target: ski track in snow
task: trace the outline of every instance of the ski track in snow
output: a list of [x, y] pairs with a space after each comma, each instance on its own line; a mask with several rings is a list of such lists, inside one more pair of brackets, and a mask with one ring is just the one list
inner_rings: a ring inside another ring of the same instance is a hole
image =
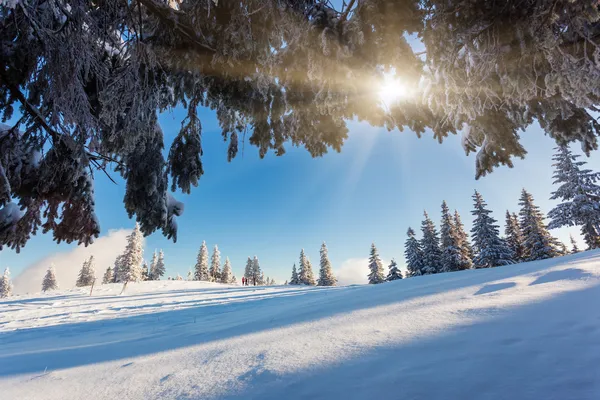
[[490, 269], [459, 272], [407, 279], [380, 285], [363, 285], [333, 288], [313, 288], [294, 286], [240, 287], [197, 282], [165, 281], [130, 284], [122, 296], [120, 284], [97, 286], [90, 298], [88, 288], [12, 297], [0, 300], [0, 398], [5, 399], [332, 399], [600, 399], [600, 250], [548, 260]]

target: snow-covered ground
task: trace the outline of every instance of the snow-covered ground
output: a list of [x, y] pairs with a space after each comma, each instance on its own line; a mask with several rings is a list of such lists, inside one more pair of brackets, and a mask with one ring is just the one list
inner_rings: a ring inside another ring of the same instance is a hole
[[119, 296], [121, 285], [98, 286], [90, 298], [88, 289], [15, 297], [0, 301], [0, 399], [209, 399], [213, 398], [272, 399], [600, 399], [600, 252], [588, 252], [556, 259], [504, 267], [415, 278], [381, 285], [332, 288], [283, 287], [245, 288], [194, 282], [165, 281], [130, 284], [125, 294]]

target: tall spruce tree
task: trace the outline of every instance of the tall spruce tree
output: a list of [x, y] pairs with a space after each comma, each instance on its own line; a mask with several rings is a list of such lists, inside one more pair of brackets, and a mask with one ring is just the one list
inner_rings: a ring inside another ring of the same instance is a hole
[[195, 280], [202, 281], [209, 281], [210, 277], [209, 278], [208, 257], [208, 251], [205, 240], [203, 241], [197, 256], [197, 261], [195, 267]]
[[393, 258], [390, 264], [388, 267], [389, 271], [387, 277], [386, 276], [386, 281], [391, 281], [403, 279], [403, 275], [396, 262]]
[[249, 286], [250, 282], [254, 283], [253, 280], [253, 261], [249, 256], [245, 267], [244, 276]]
[[217, 245], [215, 245], [213, 251], [211, 258], [211, 262], [209, 271], [210, 281], [213, 282], [221, 282], [221, 265], [220, 252]]
[[368, 284], [379, 284], [385, 282], [385, 278], [382, 261], [379, 256], [378, 251], [374, 243], [372, 243], [370, 253], [368, 266], [370, 271], [368, 275]]
[[113, 273], [113, 269], [109, 266], [106, 270], [103, 276], [102, 284], [105, 284], [112, 283], [114, 279]]
[[263, 285], [264, 283], [264, 275], [262, 270], [260, 266], [259, 260], [257, 256], [254, 256], [253, 260], [252, 261], [252, 278], [255, 283], [255, 285]]
[[302, 282], [300, 282], [296, 267], [296, 265], [294, 262], [293, 266], [291, 278], [289, 282], [290, 285], [298, 285]]
[[312, 269], [312, 265], [309, 259], [305, 254], [304, 249], [302, 249], [300, 254], [299, 273], [299, 278], [300, 284], [313, 286], [316, 284], [313, 273]]
[[158, 260], [158, 256], [156, 250], [153, 253], [151, 262], [149, 268], [149, 280], [151, 280], [153, 281], [158, 279], [155, 276], [156, 269], [156, 265]]
[[494, 218], [490, 215], [492, 212], [486, 208], [487, 205], [479, 192], [475, 191], [473, 196], [474, 202], [474, 209], [472, 213], [474, 216], [473, 226], [471, 231], [476, 254], [473, 261], [476, 268], [487, 268], [510, 264], [514, 263], [512, 252], [504, 240], [499, 237], [499, 228]]
[[328, 250], [325, 242], [323, 242], [320, 251], [320, 266], [319, 277], [317, 285], [320, 286], [336, 286], [337, 282], [332, 270], [331, 264], [328, 257]]
[[580, 252], [576, 241], [572, 235], [570, 235], [570, 241], [572, 246], [571, 251], [572, 254], [576, 254], [576, 253]]
[[161, 277], [164, 276], [165, 272], [165, 268], [164, 253], [162, 249], [159, 252], [158, 257], [153, 275], [154, 275], [154, 280], [160, 280]]
[[549, 212], [548, 216], [551, 221], [548, 225], [549, 229], [559, 228], [565, 226], [581, 226], [581, 233], [589, 249], [600, 248], [600, 173], [582, 168], [587, 162], [576, 160], [581, 156], [573, 154], [567, 145], [556, 147], [557, 151], [553, 158], [555, 170], [554, 175], [554, 184], [559, 184], [558, 189], [552, 193], [551, 199], [563, 201]]
[[118, 255], [115, 259], [113, 271], [113, 283], [121, 282], [122, 281], [120, 272], [122, 264], [123, 259], [123, 255], [121, 254], [122, 255]]
[[444, 200], [441, 207], [442, 211], [442, 216], [440, 228], [441, 240], [441, 249], [442, 253], [441, 260], [441, 272], [449, 272], [461, 270], [461, 259], [462, 257], [460, 245], [460, 240], [452, 217], [445, 201]]
[[233, 283], [232, 278], [233, 278], [230, 260], [227, 256], [225, 262], [223, 269], [220, 276], [220, 282], [225, 284], [229, 284]]
[[92, 285], [92, 284], [95, 279], [95, 272], [93, 255], [87, 260], [85, 260], [80, 270], [76, 284], [77, 287], [83, 287]]
[[559, 251], [557, 251], [557, 240], [550, 235], [546, 226], [543, 221], [544, 217], [538, 206], [535, 205], [532, 195], [523, 188], [519, 204], [521, 207], [520, 214], [520, 225], [524, 240], [524, 261], [531, 261], [555, 257], [559, 255]]
[[141, 280], [142, 275], [143, 249], [143, 235], [137, 222], [135, 227], [131, 234], [127, 238], [127, 245], [121, 261], [121, 264], [119, 268], [119, 277], [121, 282], [135, 282]]
[[144, 260], [142, 265], [141, 274], [141, 281], [147, 281], [151, 280], [150, 277], [150, 270], [147, 261]]
[[0, 298], [6, 298], [11, 296], [12, 294], [12, 284], [10, 278], [10, 271], [8, 267], [6, 267], [3, 274], [0, 278]]
[[408, 237], [405, 243], [405, 252], [404, 250], [406, 265], [407, 263], [407, 276], [410, 277], [418, 276], [424, 274], [423, 267], [423, 253], [421, 247], [420, 242], [416, 239], [414, 231], [410, 226], [407, 231], [407, 235]]
[[460, 250], [459, 269], [464, 270], [472, 268], [473, 264], [472, 260], [473, 258], [473, 250], [461, 219], [460, 215], [456, 209], [454, 215], [454, 227], [458, 238], [458, 242]]
[[422, 260], [423, 266], [421, 270], [422, 274], [432, 274], [441, 272], [442, 268], [442, 253], [440, 247], [440, 243], [437, 230], [433, 222], [428, 216], [427, 212], [424, 212], [424, 219], [421, 227], [423, 236], [420, 243], [423, 256]]
[[54, 290], [58, 289], [58, 283], [55, 274], [55, 269], [53, 264], [51, 264], [46, 273], [42, 283], [42, 291], [45, 292], [49, 290]]
[[513, 253], [513, 258], [515, 262], [523, 261], [524, 257], [524, 240], [517, 215], [514, 213], [511, 214], [507, 209], [506, 213], [505, 230], [505, 240], [507, 244]]

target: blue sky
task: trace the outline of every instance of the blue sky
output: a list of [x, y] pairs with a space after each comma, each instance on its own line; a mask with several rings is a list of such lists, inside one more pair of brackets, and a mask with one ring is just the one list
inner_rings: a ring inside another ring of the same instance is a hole
[[[447, 138], [441, 146], [429, 133], [419, 140], [413, 132], [387, 131], [351, 121], [349, 136], [340, 154], [333, 152], [314, 160], [304, 149], [288, 147], [288, 153], [279, 158], [271, 154], [260, 161], [257, 148], [246, 143], [244, 150], [229, 164], [226, 159], [226, 144], [222, 139], [214, 113], [204, 109], [200, 115], [204, 126], [203, 137], [205, 174], [191, 195], [176, 195], [185, 205], [185, 213], [179, 220], [179, 240], [176, 244], [155, 233], [146, 239], [147, 259], [153, 250], [162, 248], [165, 252], [168, 275], [185, 274], [194, 265], [199, 246], [204, 239], [210, 247], [218, 243], [223, 257], [229, 256], [236, 276], [241, 276], [247, 256], [257, 255], [266, 274], [282, 281], [288, 279], [292, 264], [296, 262], [301, 248], [305, 248], [317, 270], [320, 243], [326, 240], [334, 269], [347, 260], [367, 257], [371, 242], [375, 242], [385, 262], [394, 257], [403, 264], [403, 247], [407, 227], [420, 228], [423, 210], [427, 210], [435, 221], [439, 223], [441, 202], [445, 199], [451, 209], [458, 209], [470, 230], [473, 189], [480, 191], [503, 226], [505, 210], [518, 211], [517, 202], [522, 186], [530, 190], [545, 213], [554, 203], [548, 200], [552, 189], [551, 155], [554, 144], [536, 125], [522, 134], [522, 141], [529, 153], [525, 160], [516, 160], [514, 169], [503, 167], [476, 182], [474, 178], [474, 155], [465, 156], [458, 136]], [[112, 229], [131, 228], [135, 223], [127, 217], [122, 204], [124, 185], [120, 180], [116, 186], [100, 173], [96, 175], [96, 202], [103, 235]], [[7, 249], [0, 252], [0, 267], [10, 266], [15, 275], [34, 262], [51, 254], [71, 249], [73, 245], [55, 245], [50, 235], [40, 235], [32, 238], [19, 255]], [[168, 144], [178, 130], [183, 116], [181, 109], [162, 115], [161, 120]], [[568, 241], [569, 232], [578, 234], [577, 228], [552, 231], [563, 241]], [[600, 158], [595, 153], [587, 160], [591, 169], [600, 170]], [[101, 271], [107, 266], [96, 266]]]

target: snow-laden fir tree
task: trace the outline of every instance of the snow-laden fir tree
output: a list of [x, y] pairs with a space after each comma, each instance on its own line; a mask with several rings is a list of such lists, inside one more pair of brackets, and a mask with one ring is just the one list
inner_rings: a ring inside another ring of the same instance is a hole
[[459, 267], [460, 270], [464, 270], [472, 268], [473, 250], [461, 219], [460, 215], [456, 209], [454, 215], [454, 227], [458, 240], [460, 250]]
[[264, 283], [264, 275], [262, 270], [261, 269], [258, 257], [256, 256], [255, 255], [252, 261], [252, 277], [254, 282], [256, 282], [256, 285], [263, 285]]
[[300, 254], [299, 271], [298, 277], [300, 282], [300, 284], [313, 286], [316, 284], [313, 273], [311, 264], [309, 258], [305, 254], [304, 249], [302, 249]]
[[197, 261], [195, 265], [195, 280], [202, 281], [210, 281], [209, 270], [208, 250], [205, 241], [203, 241], [201, 246], [197, 257]]
[[368, 266], [370, 271], [368, 275], [368, 284], [377, 284], [385, 282], [385, 278], [382, 261], [379, 256], [378, 251], [374, 243], [372, 243], [370, 253]]
[[148, 281], [150, 280], [149, 275], [150, 277], [149, 267], [146, 261], [144, 260], [142, 265], [141, 274], [141, 281]]
[[112, 275], [113, 273], [113, 283], [122, 282], [121, 276], [120, 272], [123, 259], [123, 255], [122, 254], [117, 256], [115, 260]]
[[442, 211], [442, 216], [440, 228], [441, 249], [442, 253], [441, 262], [442, 272], [449, 272], [461, 270], [461, 256], [460, 239], [454, 223], [454, 220], [445, 201], [444, 200], [441, 207]]
[[58, 283], [55, 274], [55, 269], [53, 264], [51, 264], [46, 273], [43, 280], [42, 287], [42, 291], [45, 292], [49, 290], [54, 290], [58, 289]]
[[221, 282], [220, 274], [221, 276], [221, 265], [220, 252], [217, 245], [215, 245], [212, 253], [210, 266], [209, 271], [209, 278], [211, 282]]
[[403, 275], [395, 260], [393, 259], [392, 259], [390, 264], [388, 267], [389, 271], [387, 277], [386, 276], [386, 281], [392, 281], [396, 280], [403, 279]]
[[123, 282], [132, 282], [140, 281], [142, 276], [143, 250], [143, 235], [137, 222], [135, 227], [131, 234], [127, 238], [127, 243], [119, 268], [119, 279]]
[[424, 273], [423, 268], [423, 254], [421, 248], [420, 242], [416, 239], [414, 231], [410, 226], [407, 231], [407, 235], [408, 237], [405, 243], [405, 252], [404, 250], [406, 265], [407, 263], [407, 277], [412, 277], [421, 275]]
[[92, 254], [89, 259], [84, 262], [78, 276], [76, 283], [76, 287], [83, 287], [92, 285], [95, 279], [95, 271], [94, 258]]
[[227, 256], [226, 258], [220, 278], [220, 282], [225, 284], [229, 284], [233, 283], [232, 277], [233, 278], [230, 260]]
[[474, 204], [474, 209], [472, 213], [474, 216], [473, 226], [471, 231], [476, 254], [473, 260], [475, 268], [487, 268], [500, 266], [514, 263], [512, 252], [504, 240], [499, 237], [499, 227], [496, 223], [497, 221], [490, 215], [491, 211], [486, 208], [487, 205], [479, 192], [475, 191], [473, 196]]
[[114, 278], [113, 273], [113, 269], [109, 266], [106, 270], [103, 276], [102, 284], [105, 284], [112, 283]]
[[253, 260], [249, 257], [248, 257], [244, 272], [244, 276], [249, 286], [251, 282], [253, 284], [254, 284], [253, 277]]
[[432, 274], [441, 272], [442, 266], [442, 254], [437, 230], [433, 222], [428, 216], [427, 212], [424, 212], [424, 219], [422, 223], [422, 237], [420, 244], [423, 256], [422, 261], [423, 266], [421, 269], [421, 274]]
[[505, 230], [505, 240], [507, 244], [511, 250], [513, 254], [513, 260], [516, 262], [522, 261], [524, 258], [524, 240], [517, 215], [514, 213], [511, 214], [507, 209], [506, 213]]
[[317, 284], [319, 286], [334, 286], [338, 283], [333, 273], [332, 267], [328, 257], [328, 250], [325, 242], [323, 242], [320, 251], [320, 265], [319, 278]]
[[3, 298], [10, 297], [12, 293], [12, 284], [10, 278], [10, 271], [8, 267], [4, 270], [3, 274], [0, 278], [0, 298]]
[[523, 246], [524, 248], [524, 261], [531, 261], [556, 257], [559, 253], [556, 248], [557, 244], [556, 239], [551, 236], [544, 222], [544, 217], [538, 206], [535, 205], [532, 195], [523, 188], [519, 204], [521, 207], [520, 214], [520, 225], [524, 240]]
[[165, 272], [165, 268], [164, 253], [162, 249], [158, 252], [158, 257], [153, 274], [154, 278], [154, 280], [160, 280], [161, 277], [164, 276]]
[[153, 253], [151, 262], [150, 262], [148, 279], [153, 281], [158, 279], [155, 278], [156, 265], [158, 260], [158, 256], [156, 250]]
[[186, 281], [193, 281], [194, 279], [194, 275], [192, 271], [193, 270], [189, 270], [186, 278]]
[[586, 162], [576, 160], [581, 156], [573, 154], [568, 146], [564, 145], [556, 148], [557, 152], [553, 157], [555, 170], [553, 183], [559, 185], [558, 189], [552, 193], [551, 199], [563, 201], [548, 212], [549, 221], [548, 229], [559, 228], [565, 226], [581, 226], [581, 233], [589, 249], [600, 248], [600, 173], [583, 168]]
[[297, 271], [295, 262], [293, 265], [293, 266], [291, 278], [289, 282], [290, 285], [297, 285], [301, 284]]
[[572, 235], [570, 235], [570, 241], [572, 246], [571, 251], [572, 254], [576, 254], [576, 253], [580, 252], [576, 241]]

